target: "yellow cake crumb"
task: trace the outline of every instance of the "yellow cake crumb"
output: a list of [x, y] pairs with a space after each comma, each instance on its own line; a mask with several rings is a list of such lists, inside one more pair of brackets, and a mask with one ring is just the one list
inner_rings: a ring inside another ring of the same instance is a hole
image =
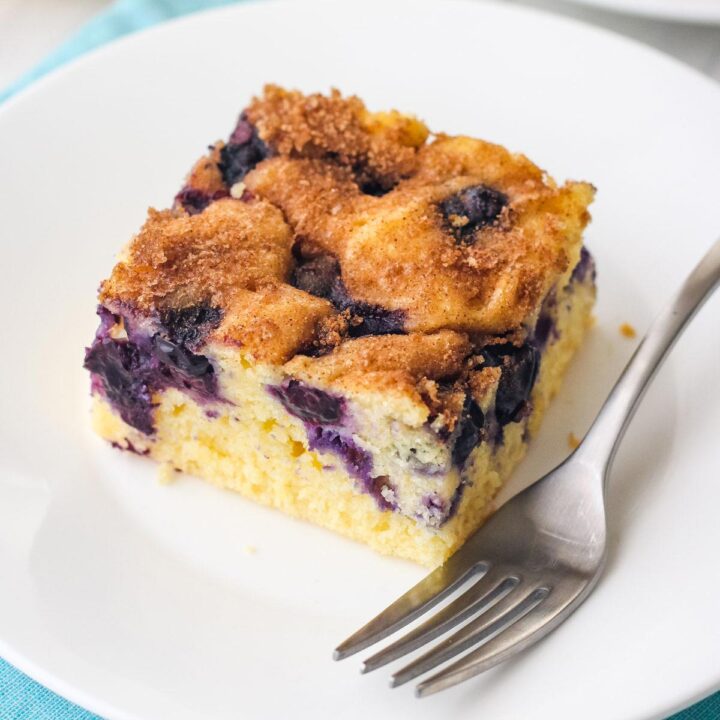
[[568, 446], [574, 450], [580, 445], [581, 441], [573, 432], [570, 432], [567, 437]]
[[637, 333], [635, 329], [631, 324], [627, 323], [622, 323], [619, 327], [619, 331], [622, 336], [628, 339], [632, 339], [636, 337]]
[[176, 470], [172, 464], [168, 462], [163, 462], [158, 466], [157, 477], [160, 484], [168, 485], [176, 480], [177, 476]]

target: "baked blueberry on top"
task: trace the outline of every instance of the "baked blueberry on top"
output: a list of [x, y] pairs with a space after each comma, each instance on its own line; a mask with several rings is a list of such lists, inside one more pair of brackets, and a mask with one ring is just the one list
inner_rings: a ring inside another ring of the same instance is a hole
[[595, 266], [581, 239], [595, 189], [582, 181], [559, 185], [525, 157], [475, 138], [431, 133], [421, 121], [398, 112], [370, 113], [356, 96], [308, 95], [270, 86], [244, 110], [226, 142], [218, 142], [196, 163], [170, 209], [153, 210], [99, 290], [100, 326], [84, 360], [92, 378], [94, 428], [110, 442], [365, 542], [380, 551], [433, 566], [443, 562], [490, 513], [494, 496], [520, 459], [588, 326], [595, 297]]

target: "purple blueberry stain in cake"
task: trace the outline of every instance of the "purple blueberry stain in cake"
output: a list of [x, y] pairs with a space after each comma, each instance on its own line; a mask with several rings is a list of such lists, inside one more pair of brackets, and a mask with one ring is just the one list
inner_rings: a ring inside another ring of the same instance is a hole
[[120, 316], [116, 315], [100, 304], [97, 309], [96, 313], [100, 319], [100, 323], [96, 331], [95, 337], [100, 339], [108, 337], [110, 331], [120, 320]]
[[593, 257], [584, 245], [581, 249], [579, 261], [573, 270], [570, 280], [570, 282], [584, 282], [589, 275], [593, 283], [595, 283], [596, 277], [596, 265]]
[[452, 454], [453, 463], [458, 467], [462, 467], [473, 450], [482, 441], [482, 433], [485, 423], [485, 417], [480, 407], [468, 394], [465, 400], [464, 407], [456, 431]]
[[554, 317], [557, 304], [556, 290], [553, 288], [548, 294], [545, 299], [540, 310], [537, 321], [530, 340], [535, 347], [541, 352], [545, 349], [549, 342], [554, 341], [559, 337], [559, 333], [555, 324]]
[[[555, 323], [554, 317], [557, 309], [557, 294], [554, 287], [545, 299], [538, 316], [530, 341], [540, 352], [544, 351], [548, 344], [557, 340], [560, 334]], [[589, 277], [594, 284], [596, 276], [596, 271], [594, 259], [587, 249], [583, 246], [580, 253], [580, 258], [573, 270], [569, 281], [568, 288], [571, 292], [575, 283], [584, 283]]]
[[355, 321], [350, 324], [348, 332], [350, 337], [357, 337], [372, 335], [400, 334], [404, 332], [404, 313], [400, 311], [394, 311], [386, 309], [380, 306], [355, 300], [349, 295], [342, 279], [338, 277], [332, 287], [329, 299], [335, 307], [341, 311], [347, 310]]
[[465, 480], [461, 480], [449, 500], [449, 502], [441, 498], [437, 492], [433, 492], [423, 496], [422, 501], [424, 511], [416, 516], [425, 521], [430, 525], [434, 527], [440, 527], [450, 520], [456, 514], [466, 488], [468, 484]]
[[311, 425], [307, 427], [309, 449], [335, 454], [342, 462], [349, 475], [359, 481], [361, 491], [372, 496], [381, 510], [393, 510], [397, 508], [394, 499], [395, 488], [386, 476], [373, 476], [373, 461], [370, 453], [359, 446], [352, 438], [342, 434], [338, 430], [317, 425]]
[[448, 503], [444, 500], [435, 492], [423, 496], [422, 500], [423, 512], [419, 514], [420, 519], [424, 520], [429, 525], [433, 527], [438, 527], [446, 521], [448, 513]]
[[518, 347], [509, 343], [504, 343], [484, 347], [481, 352], [486, 366], [493, 367], [501, 367], [502, 371], [496, 395], [495, 412], [496, 419], [501, 426], [518, 421], [524, 416], [529, 408], [529, 398], [536, 379], [539, 367], [540, 353], [536, 347], [528, 343]]
[[467, 481], [463, 480], [458, 485], [450, 500], [448, 511], [443, 521], [443, 523], [448, 521], [456, 514], [463, 496], [465, 489], [468, 485]]
[[[294, 379], [290, 379], [278, 386], [268, 386], [267, 390], [274, 397], [279, 400], [288, 413], [304, 422], [310, 450], [333, 454], [339, 458], [349, 475], [359, 481], [359, 486], [362, 491], [372, 495], [381, 509], [395, 509], [394, 497], [395, 489], [388, 478], [384, 476], [375, 477], [373, 471], [373, 460], [371, 454], [360, 446], [343, 427], [343, 423], [347, 423], [348, 417], [346, 401], [342, 398], [313, 387]], [[325, 465], [323, 469], [333, 469]]]
[[212, 330], [217, 329], [222, 321], [223, 314], [221, 308], [201, 303], [195, 305], [178, 308], [169, 308], [161, 309], [159, 313], [162, 326], [169, 340], [177, 345], [194, 350], [198, 348], [205, 340]]
[[351, 476], [361, 481], [363, 485], [371, 483], [373, 463], [370, 454], [361, 448], [349, 437], [343, 435], [335, 429], [316, 425], [308, 428], [308, 446], [310, 450], [316, 450], [322, 452], [330, 452], [338, 456]]
[[189, 186], [185, 186], [179, 191], [175, 197], [175, 204], [180, 206], [190, 215], [195, 215], [200, 213], [214, 201], [228, 196], [227, 191], [222, 190], [211, 193]]
[[[560, 334], [555, 323], [554, 317], [557, 307], [557, 294], [554, 287], [546, 297], [539, 313], [530, 341], [540, 352], [544, 351], [548, 344], [557, 340]], [[569, 282], [568, 288], [571, 292], [575, 283], [584, 283], [589, 276], [594, 284], [596, 273], [594, 259], [585, 247], [582, 247], [579, 260], [572, 272]]]
[[269, 149], [260, 138], [256, 129], [247, 120], [243, 112], [227, 143], [221, 150], [219, 167], [225, 182], [229, 187], [242, 180], [249, 171], [253, 169], [256, 165], [270, 155]]
[[349, 337], [359, 337], [369, 335], [399, 334], [404, 332], [404, 312], [384, 309], [380, 306], [353, 299], [348, 292], [341, 277], [340, 266], [336, 258], [330, 255], [322, 255], [307, 259], [299, 258], [290, 282], [297, 288], [316, 296], [328, 299], [339, 312], [348, 311], [351, 317], [348, 332]]
[[155, 370], [152, 358], [143, 353], [135, 344], [127, 341], [116, 341], [109, 337], [95, 339], [91, 347], [86, 350], [84, 367], [93, 374], [93, 386], [100, 391], [127, 424], [150, 436], [154, 431], [152, 415], [153, 407], [152, 398], [153, 390], [148, 380]]
[[297, 380], [291, 379], [278, 386], [268, 386], [268, 391], [281, 402], [288, 413], [310, 424], [323, 425], [337, 425], [343, 421], [345, 413], [345, 399], [307, 385]]
[[449, 229], [459, 244], [472, 244], [475, 239], [475, 232], [496, 222], [503, 210], [509, 203], [508, 197], [503, 193], [489, 186], [481, 184], [467, 187], [452, 195], [441, 202], [439, 206]]
[[371, 479], [367, 492], [372, 495], [381, 510], [386, 510], [393, 511], [397, 509], [396, 493], [396, 489], [387, 476], [379, 476]]
[[84, 367], [91, 372], [91, 391], [103, 395], [126, 423], [148, 435], [154, 434], [153, 416], [154, 404], [152, 400], [154, 393], [173, 387], [186, 391], [199, 401], [218, 400], [217, 379], [212, 365], [207, 357], [194, 353], [190, 348], [197, 348], [209, 332], [220, 320], [219, 310], [200, 305], [161, 313], [161, 331], [148, 335], [136, 329], [134, 321], [129, 315], [122, 318], [127, 338], [112, 338], [109, 331], [120, 318], [101, 307], [98, 311], [101, 321], [95, 340], [86, 351]]
[[125, 438], [124, 440], [125, 446], [115, 441], [111, 441], [111, 446], [116, 449], [123, 451], [127, 451], [140, 456], [147, 456], [150, 452], [149, 447], [141, 451], [137, 449], [129, 439]]
[[491, 445], [501, 445], [503, 442], [503, 427], [497, 419], [494, 406], [491, 406], [485, 414], [485, 422], [482, 434], [484, 441]]
[[191, 378], [204, 378], [213, 374], [213, 369], [207, 357], [195, 354], [179, 345], [173, 343], [157, 334], [152, 339], [154, 352], [161, 362], [173, 370], [177, 370]]
[[557, 330], [553, 319], [551, 315], [541, 313], [538, 318], [533, 335], [534, 344], [540, 351], [544, 350], [551, 338], [554, 340], [557, 336]]

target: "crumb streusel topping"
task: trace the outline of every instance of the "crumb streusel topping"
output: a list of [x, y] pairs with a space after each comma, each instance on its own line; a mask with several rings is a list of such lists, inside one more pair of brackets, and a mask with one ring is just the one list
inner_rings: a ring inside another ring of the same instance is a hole
[[559, 186], [526, 158], [486, 142], [462, 136], [431, 135], [423, 122], [396, 112], [370, 113], [357, 97], [305, 95], [270, 85], [242, 114], [227, 143], [219, 142], [194, 166], [171, 211], [150, 210], [147, 220], [101, 288], [100, 302], [113, 312], [128, 309], [148, 317], [195, 306], [214, 307], [220, 320], [205, 340], [236, 345], [261, 362], [286, 363], [289, 371], [320, 379], [383, 373], [386, 381], [412, 383], [429, 404], [436, 389], [422, 385], [462, 375], [474, 349], [500, 336], [521, 341], [534, 324], [545, 296], [577, 263], [594, 187], [578, 181]]

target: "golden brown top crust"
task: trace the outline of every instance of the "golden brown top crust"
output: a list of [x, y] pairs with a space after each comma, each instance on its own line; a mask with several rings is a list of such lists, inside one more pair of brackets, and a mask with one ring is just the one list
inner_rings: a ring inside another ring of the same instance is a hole
[[[504, 333], [533, 317], [547, 292], [578, 260], [583, 229], [589, 218], [586, 208], [594, 196], [592, 187], [584, 183], [570, 183], [559, 189], [543, 181], [543, 173], [521, 156], [513, 156], [502, 148], [469, 138], [439, 138], [418, 152], [418, 172], [381, 197], [364, 194], [348, 174], [326, 162], [281, 156], [268, 159], [245, 177], [246, 187], [280, 207], [299, 237], [339, 259], [342, 279], [351, 298], [405, 313], [407, 330], [425, 332], [448, 328], [472, 332]], [[496, 223], [480, 230], [474, 243], [458, 243], [449, 230], [438, 204], [464, 188], [486, 184], [508, 195], [509, 203]]]
[[284, 362], [300, 349], [313, 343], [316, 323], [333, 312], [329, 301], [313, 297], [286, 284], [292, 265], [291, 251], [292, 235], [278, 210], [264, 200], [242, 202], [228, 198], [215, 201], [201, 214], [191, 215], [151, 210], [147, 221], [101, 288], [100, 301], [112, 310], [122, 313], [122, 308], [132, 308], [148, 315], [164, 309], [203, 305], [222, 308], [223, 321], [208, 339], [246, 347], [255, 357], [271, 362]]
[[222, 199], [212, 203], [202, 214], [188, 215], [165, 211], [150, 210], [148, 220], [126, 250], [125, 256], [114, 268], [110, 278], [101, 285], [100, 301], [116, 300], [148, 312], [161, 307], [182, 307], [203, 303], [221, 307], [228, 305], [239, 291], [285, 282], [290, 272], [292, 235], [279, 210], [263, 200], [244, 203], [229, 199]]
[[400, 371], [416, 382], [424, 377], [439, 380], [455, 377], [461, 372], [464, 360], [471, 352], [471, 345], [466, 335], [446, 330], [431, 334], [419, 334], [371, 336], [348, 340], [327, 355], [316, 358], [297, 356], [286, 365], [286, 369], [294, 375], [329, 384], [352, 373], [364, 374], [374, 372]]
[[361, 100], [354, 96], [343, 98], [335, 88], [328, 96], [318, 94], [304, 95], [296, 91], [287, 91], [275, 85], [266, 85], [262, 97], [254, 99], [246, 111], [247, 118], [258, 130], [260, 137], [280, 155], [309, 158], [327, 158], [328, 154], [342, 167], [356, 169], [360, 183], [376, 181], [390, 186], [415, 171], [416, 148], [424, 143], [428, 133], [425, 126], [411, 118], [398, 114], [370, 115]]
[[396, 112], [370, 113], [357, 97], [306, 95], [269, 85], [246, 109], [227, 144], [218, 143], [194, 166], [172, 210], [150, 210], [147, 221], [101, 288], [100, 301], [111, 309], [132, 308], [144, 315], [155, 316], [164, 309], [208, 304], [221, 310], [222, 321], [207, 340], [240, 346], [260, 361], [288, 364], [289, 371], [325, 377], [385, 374], [403, 382], [431, 382], [453, 374], [471, 350], [468, 336], [525, 334], [534, 322], [544, 297], [554, 285], [565, 282], [577, 261], [594, 189], [586, 183], [568, 183], [560, 188], [525, 157], [471, 137], [433, 136], [422, 122]]
[[348, 391], [392, 392], [401, 393], [423, 409], [426, 416], [435, 412], [426, 395], [427, 388], [432, 387], [439, 405], [444, 403], [441, 411], [434, 413], [443, 416], [444, 423], [451, 429], [463, 405], [460, 399], [457, 413], [447, 392], [440, 398], [440, 387], [463, 373], [465, 360], [473, 349], [467, 335], [443, 329], [437, 333], [377, 336], [371, 336], [348, 340], [327, 355], [317, 358], [298, 355], [285, 365], [285, 370], [290, 374], [314, 385], [322, 385]]

